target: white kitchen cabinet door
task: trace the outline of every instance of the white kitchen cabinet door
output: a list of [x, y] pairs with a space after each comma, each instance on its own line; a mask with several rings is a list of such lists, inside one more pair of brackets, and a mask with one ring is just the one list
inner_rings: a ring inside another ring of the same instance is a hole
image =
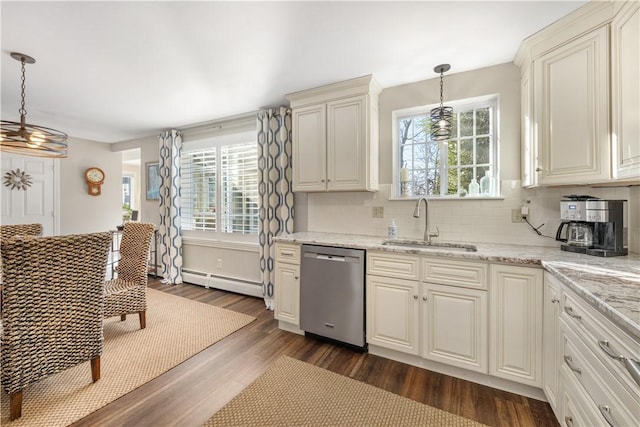
[[419, 286], [418, 282], [392, 278], [368, 275], [366, 287], [367, 311], [366, 315], [367, 325], [367, 343], [415, 355], [419, 353], [418, 337], [419, 321]]
[[362, 190], [367, 188], [367, 171], [368, 167], [367, 144], [368, 139], [367, 130], [367, 95], [328, 102], [327, 109], [327, 190], [332, 191], [339, 191]]
[[535, 130], [533, 112], [533, 96], [532, 65], [526, 65], [521, 78], [521, 176], [521, 184], [524, 188], [537, 185], [537, 174], [536, 170], [537, 164], [537, 147], [535, 143]]
[[541, 269], [506, 265], [491, 265], [489, 332], [489, 373], [492, 375], [540, 388], [542, 384], [542, 314], [543, 292], [543, 274]]
[[423, 307], [421, 332], [423, 339], [422, 357], [439, 362], [483, 373], [488, 373], [488, 332], [487, 291], [439, 285], [427, 283], [422, 285], [422, 301]]
[[640, 178], [640, 3], [636, 1], [628, 1], [616, 15], [611, 25], [612, 39], [612, 132], [614, 152], [614, 178], [623, 180]]
[[560, 318], [560, 292], [561, 286], [554, 277], [547, 273], [544, 274], [543, 317], [543, 376], [542, 380], [543, 390], [548, 401], [557, 416], [559, 415], [560, 393], [559, 372], [561, 352], [560, 345], [561, 341], [560, 326], [559, 322]]
[[294, 109], [292, 114], [293, 124], [292, 134], [293, 140], [293, 191], [326, 191], [326, 104], [320, 104]]
[[276, 262], [275, 271], [275, 300], [274, 317], [279, 320], [299, 327], [300, 313], [300, 269], [299, 265]]
[[537, 181], [539, 185], [583, 184], [607, 181], [611, 176], [609, 126], [609, 51], [608, 26], [603, 26], [563, 45], [534, 60], [534, 123], [536, 127], [538, 163], [536, 167]]

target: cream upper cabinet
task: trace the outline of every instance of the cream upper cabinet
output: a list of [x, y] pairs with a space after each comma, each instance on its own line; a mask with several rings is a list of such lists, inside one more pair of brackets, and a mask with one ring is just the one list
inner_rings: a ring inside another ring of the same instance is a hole
[[624, 4], [616, 14], [611, 25], [612, 52], [612, 132], [614, 153], [613, 164], [613, 174], [615, 179], [640, 179], [640, 1], [629, 1]]
[[581, 184], [604, 182], [610, 178], [609, 101], [609, 51], [608, 26], [603, 26], [556, 48], [534, 60], [533, 81], [534, 90], [533, 115], [537, 140], [537, 162], [534, 169], [537, 174], [537, 183], [541, 185]]
[[490, 266], [490, 308], [489, 319], [489, 374], [536, 387], [542, 387], [542, 325], [543, 279], [542, 269], [497, 264]]
[[372, 75], [287, 95], [293, 110], [293, 191], [311, 192], [332, 191], [375, 191], [378, 187], [378, 95], [381, 89]]

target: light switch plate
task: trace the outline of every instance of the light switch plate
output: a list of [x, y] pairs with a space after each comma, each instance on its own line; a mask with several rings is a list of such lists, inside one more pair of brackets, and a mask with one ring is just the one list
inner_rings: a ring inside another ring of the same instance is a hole
[[375, 218], [384, 218], [384, 207], [378, 206], [373, 206], [372, 209], [372, 217]]

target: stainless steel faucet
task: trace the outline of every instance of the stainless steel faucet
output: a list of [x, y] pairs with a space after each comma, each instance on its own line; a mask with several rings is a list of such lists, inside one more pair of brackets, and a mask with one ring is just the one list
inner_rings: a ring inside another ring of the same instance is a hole
[[430, 242], [432, 237], [439, 237], [439, 230], [436, 225], [436, 231], [432, 233], [429, 228], [428, 219], [428, 200], [424, 197], [420, 197], [417, 201], [413, 214], [413, 218], [420, 218], [420, 206], [422, 201], [424, 201], [425, 207], [425, 224], [424, 239], [426, 242]]

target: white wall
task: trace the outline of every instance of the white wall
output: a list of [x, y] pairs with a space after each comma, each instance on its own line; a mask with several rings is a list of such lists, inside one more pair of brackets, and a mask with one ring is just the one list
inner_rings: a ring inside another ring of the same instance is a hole
[[[60, 160], [60, 234], [70, 234], [94, 232], [112, 230], [122, 222], [122, 153], [112, 152], [110, 144], [75, 138], [68, 138], [68, 157]], [[86, 169], [92, 166], [97, 166], [105, 172], [105, 181], [102, 187], [102, 194], [98, 196], [89, 196], [84, 174]]]
[[[544, 235], [555, 237], [555, 231], [560, 222], [559, 213], [559, 202], [563, 195], [576, 194], [587, 194], [597, 197], [629, 200], [629, 242], [631, 251], [640, 252], [640, 191], [638, 187], [602, 188], [582, 187], [521, 189], [520, 179], [520, 69], [511, 63], [445, 76], [445, 98], [453, 100], [497, 93], [499, 98], [501, 188], [503, 200], [447, 200], [429, 199], [429, 223], [440, 230], [439, 241], [478, 242], [548, 246], [558, 246], [554, 239], [539, 236], [525, 223], [511, 223], [511, 210], [525, 204], [530, 207], [530, 220], [536, 227], [545, 224], [540, 230]], [[395, 219], [400, 237], [422, 239], [424, 230], [424, 217], [417, 219], [412, 217], [415, 201], [389, 201], [392, 179], [392, 153], [391, 114], [393, 110], [430, 104], [439, 102], [439, 78], [384, 89], [380, 96], [379, 114], [380, 132], [380, 149], [379, 166], [381, 187], [377, 193], [309, 193], [306, 198], [296, 194], [296, 214], [305, 216], [296, 220], [296, 230], [328, 232], [385, 236], [391, 219]], [[372, 218], [373, 206], [384, 208], [384, 218]]]

